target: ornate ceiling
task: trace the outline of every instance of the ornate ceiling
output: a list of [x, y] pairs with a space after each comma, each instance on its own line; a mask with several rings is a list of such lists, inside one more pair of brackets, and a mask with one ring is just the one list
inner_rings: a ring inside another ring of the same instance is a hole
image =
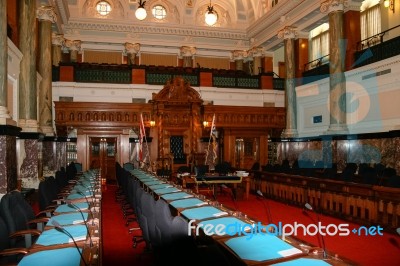
[[[149, 50], [178, 48], [182, 46], [194, 46], [199, 51], [203, 50], [219, 52], [237, 50], [248, 50], [254, 47], [262, 47], [264, 51], [273, 51], [283, 45], [283, 40], [278, 37], [278, 32], [286, 27], [295, 27], [298, 37], [307, 37], [310, 30], [327, 21], [327, 14], [322, 13], [320, 9], [322, 2], [330, 2], [339, 0], [210, 0], [212, 4], [218, 15], [218, 22], [213, 26], [206, 25], [204, 19], [207, 6], [211, 4], [209, 0], [147, 0], [145, 5], [148, 15], [146, 19], [142, 21], [136, 19], [135, 14], [139, 0], [105, 0], [112, 6], [112, 10], [107, 16], [102, 16], [97, 13], [95, 6], [101, 0], [38, 0], [38, 5], [50, 5], [54, 7], [57, 14], [57, 21], [54, 25], [54, 31], [63, 35], [66, 39], [82, 41], [82, 48], [89, 47], [98, 47], [95, 49], [120, 49], [125, 42], [140, 43], [141, 47]], [[158, 20], [151, 15], [151, 8], [156, 5], [161, 5], [166, 9], [167, 15], [164, 19]], [[359, 10], [362, 0], [345, 0], [347, 9]]]

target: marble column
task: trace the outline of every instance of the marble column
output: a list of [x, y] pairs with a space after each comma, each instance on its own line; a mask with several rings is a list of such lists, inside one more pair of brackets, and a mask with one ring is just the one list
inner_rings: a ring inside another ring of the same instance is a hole
[[7, 108], [7, 90], [8, 84], [7, 71], [8, 55], [7, 32], [7, 1], [0, 1], [0, 124], [7, 124], [7, 119], [11, 119], [10, 118], [9, 112]]
[[7, 93], [8, 85], [8, 54], [7, 21], [7, 1], [0, 1], [0, 152], [0, 195], [6, 194], [8, 192], [18, 188], [17, 176], [16, 147], [16, 137], [22, 129], [15, 126], [16, 122], [11, 119], [7, 106], [7, 101], [8, 97]]
[[253, 70], [251, 74], [253, 75], [257, 75], [261, 73], [262, 73], [262, 57], [264, 53], [264, 51], [262, 47], [254, 47], [248, 51], [250, 57], [251, 56], [253, 59]]
[[180, 55], [183, 59], [183, 67], [193, 67], [193, 57], [196, 53], [196, 49], [195, 47], [183, 46], [180, 49]]
[[36, 37], [37, 33], [36, 24], [36, 0], [19, 0], [19, 18], [18, 22], [19, 32], [19, 48], [23, 56], [20, 64], [19, 87], [19, 119], [18, 123], [23, 132], [39, 132], [39, 128], [37, 118], [37, 82], [36, 59]]
[[127, 64], [130, 65], [135, 65], [136, 63], [136, 57], [140, 50], [140, 44], [138, 43], [132, 43], [126, 42], [124, 45], [124, 55], [128, 56], [127, 57]]
[[294, 42], [296, 35], [296, 29], [292, 27], [286, 27], [278, 32], [278, 37], [284, 39], [284, 53], [286, 69], [285, 90], [285, 96], [286, 118], [286, 128], [282, 133], [282, 137], [288, 138], [292, 137], [296, 137], [298, 135], [297, 128], [297, 103], [295, 87], [295, 55]]
[[243, 70], [244, 59], [247, 58], [247, 51], [239, 50], [234, 50], [236, 51], [232, 51], [231, 57], [235, 62], [235, 66], [236, 70]]
[[58, 66], [61, 61], [62, 63], [62, 47], [64, 43], [65, 40], [63, 35], [59, 34], [53, 34], [52, 37], [52, 65], [54, 66]]
[[346, 46], [344, 38], [344, 29], [343, 20], [344, 4], [345, 0], [334, 0], [336, 1], [329, 0], [321, 3], [321, 13], [329, 13], [329, 32], [330, 72], [329, 86], [330, 86], [329, 104], [330, 116], [330, 124], [326, 134], [344, 134], [348, 133], [348, 130], [346, 122], [346, 83], [344, 71], [345, 71]]
[[43, 6], [38, 8], [37, 12], [37, 16], [39, 20], [39, 30], [38, 69], [42, 79], [39, 89], [39, 125], [42, 132], [48, 136], [53, 136], [54, 134], [52, 114], [52, 59], [51, 57], [52, 53], [52, 23], [56, 23], [56, 15], [53, 7], [49, 6]]
[[81, 50], [81, 41], [79, 40], [70, 41], [72, 40], [66, 40], [64, 44], [66, 48], [68, 48], [70, 52], [70, 62], [74, 63], [78, 62], [78, 54]]

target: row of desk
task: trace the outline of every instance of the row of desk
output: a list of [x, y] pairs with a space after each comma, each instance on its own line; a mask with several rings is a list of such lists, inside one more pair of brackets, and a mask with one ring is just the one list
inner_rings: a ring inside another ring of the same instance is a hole
[[54, 209], [53, 214], [36, 241], [29, 250], [29, 253], [22, 258], [18, 265], [21, 266], [52, 265], [56, 266], [91, 265], [101, 265], [101, 186], [99, 172], [92, 170], [86, 172], [79, 176], [76, 180], [72, 180], [66, 191], [67, 192], [63, 198], [58, 199], [59, 205]]
[[[136, 169], [130, 171], [131, 175], [135, 178], [139, 180], [143, 188], [148, 192], [154, 195], [156, 200], [163, 200], [168, 202], [175, 215], [180, 215], [188, 221], [188, 231], [195, 237], [204, 237], [212, 239], [230, 255], [232, 259], [240, 265], [282, 265], [280, 266], [293, 265], [348, 265], [341, 260], [331, 257], [327, 259], [322, 259], [322, 250], [318, 248], [313, 248], [302, 243], [292, 238], [287, 238], [284, 240], [274, 234], [263, 231], [249, 233], [250, 228], [259, 223], [242, 213], [228, 208], [215, 201], [211, 201], [202, 195], [197, 194], [190, 191], [165, 180], [160, 179], [152, 174]], [[228, 230], [233, 225], [239, 226], [239, 228], [248, 228], [242, 231], [238, 230], [233, 233]], [[221, 226], [226, 229], [221, 231]]]
[[180, 179], [183, 187], [185, 188], [188, 186], [193, 185], [197, 194], [201, 190], [198, 188], [202, 185], [208, 187], [213, 194], [216, 199], [216, 186], [228, 184], [233, 186], [233, 191], [235, 199], [237, 194], [238, 185], [243, 184], [245, 189], [245, 197], [246, 201], [249, 197], [250, 189], [250, 176], [243, 176], [239, 174], [231, 175], [233, 174], [223, 176], [215, 173], [207, 173], [203, 176], [197, 176], [189, 174], [178, 174], [178, 179]]

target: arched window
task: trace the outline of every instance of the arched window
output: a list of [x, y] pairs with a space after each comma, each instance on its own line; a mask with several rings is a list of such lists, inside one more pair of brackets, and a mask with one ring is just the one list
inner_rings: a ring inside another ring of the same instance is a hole
[[104, 1], [101, 1], [96, 4], [96, 9], [98, 13], [102, 16], [104, 16], [108, 15], [111, 11], [112, 10], [111, 6], [108, 2]]
[[163, 6], [159, 5], [157, 5], [152, 8], [152, 14], [156, 19], [161, 20], [165, 18], [167, 14], [166, 10]]

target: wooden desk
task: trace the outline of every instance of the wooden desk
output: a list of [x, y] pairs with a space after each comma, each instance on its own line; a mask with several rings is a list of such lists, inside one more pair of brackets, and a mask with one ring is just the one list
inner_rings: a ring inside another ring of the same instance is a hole
[[[28, 254], [23, 257], [19, 265], [33, 265], [37, 260], [49, 261], [54, 260], [67, 261], [73, 265], [101, 265], [102, 250], [101, 235], [101, 195], [100, 182], [97, 175], [85, 178], [89, 185], [93, 186], [92, 193], [95, 194], [90, 196], [88, 201], [84, 196], [77, 194], [70, 190], [69, 199], [73, 204], [59, 205], [36, 242], [31, 247]], [[74, 243], [69, 241], [70, 238], [68, 234], [72, 235], [78, 247], [82, 249], [82, 255], [85, 261], [83, 262], [79, 253]], [[51, 221], [57, 221], [67, 233], [60, 232], [55, 229]], [[87, 221], [87, 225], [83, 223], [83, 219]], [[78, 185], [76, 182], [75, 188], [76, 190]], [[70, 189], [74, 188], [71, 185]], [[88, 237], [88, 230], [90, 235]]]
[[245, 177], [233, 176], [222, 176], [209, 174], [200, 179], [197, 177], [192, 175], [190, 176], [186, 175], [178, 177], [182, 180], [182, 187], [185, 188], [189, 185], [194, 185], [196, 190], [196, 193], [198, 193], [198, 188], [199, 184], [205, 184], [212, 185], [212, 186], [216, 184], [233, 184], [235, 190], [237, 189], [237, 185], [243, 183], [244, 183], [245, 187], [245, 199], [248, 200], [250, 192], [250, 186], [251, 180], [249, 176]]

